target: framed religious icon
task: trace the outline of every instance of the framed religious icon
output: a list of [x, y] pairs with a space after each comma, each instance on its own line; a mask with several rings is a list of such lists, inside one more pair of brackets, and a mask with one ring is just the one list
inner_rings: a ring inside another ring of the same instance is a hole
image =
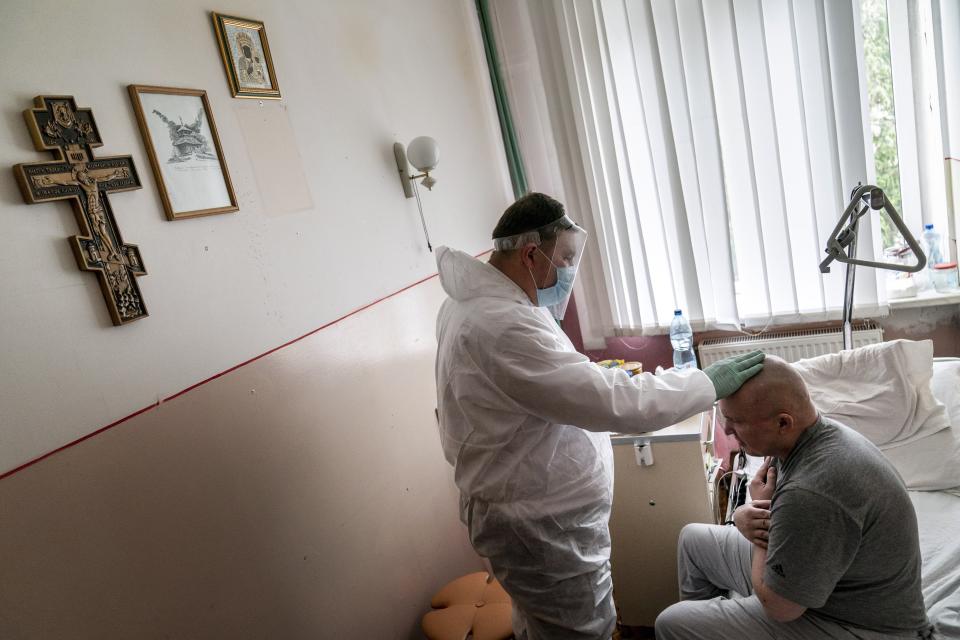
[[202, 90], [172, 88], [129, 84], [128, 89], [168, 220], [238, 211], [238, 206], [206, 93]]
[[257, 21], [211, 12], [221, 53], [233, 97], [265, 99], [279, 99], [281, 96], [273, 64], [264, 24]]

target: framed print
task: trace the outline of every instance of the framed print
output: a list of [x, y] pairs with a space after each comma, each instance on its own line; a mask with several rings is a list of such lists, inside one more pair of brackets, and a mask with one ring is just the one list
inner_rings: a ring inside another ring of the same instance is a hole
[[171, 220], [236, 211], [239, 209], [217, 133], [216, 127], [205, 91], [199, 90], [136, 85], [131, 84], [128, 88], [139, 126], [156, 180], [167, 218]]
[[264, 24], [258, 21], [224, 15], [212, 12], [212, 17], [221, 53], [233, 96], [235, 97], [265, 99], [279, 99], [281, 96], [273, 64]]

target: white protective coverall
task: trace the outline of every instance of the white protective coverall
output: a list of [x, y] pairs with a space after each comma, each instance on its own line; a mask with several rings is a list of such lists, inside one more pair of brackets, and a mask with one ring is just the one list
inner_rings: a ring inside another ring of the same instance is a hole
[[489, 560], [495, 574], [513, 600], [516, 637], [531, 640], [608, 640], [616, 627], [610, 570], [609, 520], [613, 486], [612, 448], [608, 431], [635, 432], [668, 426], [711, 406], [717, 394], [709, 378], [700, 370], [667, 371], [657, 376], [646, 373], [631, 378], [625, 371], [599, 367], [577, 351], [546, 309], [532, 305], [524, 291], [498, 269], [463, 252], [441, 247], [436, 251], [441, 283], [449, 298], [442, 306], [437, 322], [438, 348], [436, 373], [441, 440], [446, 458], [455, 468], [455, 481], [461, 493], [461, 515], [476, 551]]

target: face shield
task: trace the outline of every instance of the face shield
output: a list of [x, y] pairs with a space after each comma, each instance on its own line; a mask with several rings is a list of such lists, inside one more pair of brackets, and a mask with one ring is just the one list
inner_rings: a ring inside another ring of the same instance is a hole
[[[556, 275], [555, 284], [548, 286], [536, 280], [531, 272], [537, 292], [537, 304], [547, 308], [558, 322], [564, 317], [571, 293], [587, 237], [586, 231], [565, 215], [563, 217], [539, 228], [511, 236], [494, 239], [494, 248], [498, 251], [508, 251], [520, 249], [529, 244], [535, 244], [540, 252], [551, 264], [550, 272], [545, 282], [551, 282], [554, 271]], [[551, 242], [543, 240], [555, 236], [555, 240], [551, 249]]]

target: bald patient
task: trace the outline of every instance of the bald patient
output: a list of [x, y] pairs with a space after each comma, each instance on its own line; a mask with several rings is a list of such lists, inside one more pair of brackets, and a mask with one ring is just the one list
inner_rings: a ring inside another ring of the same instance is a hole
[[776, 357], [766, 356], [764, 370], [719, 404], [725, 432], [736, 439], [747, 454], [768, 457], [749, 486], [753, 501], [734, 512], [734, 526], [688, 524], [681, 533], [677, 558], [681, 601], [663, 611], [656, 621], [657, 640], [739, 638], [816, 639], [936, 638], [927, 619], [922, 598], [917, 523], [914, 509], [899, 475], [873, 444], [851, 429], [818, 415], [802, 379], [791, 365]]

